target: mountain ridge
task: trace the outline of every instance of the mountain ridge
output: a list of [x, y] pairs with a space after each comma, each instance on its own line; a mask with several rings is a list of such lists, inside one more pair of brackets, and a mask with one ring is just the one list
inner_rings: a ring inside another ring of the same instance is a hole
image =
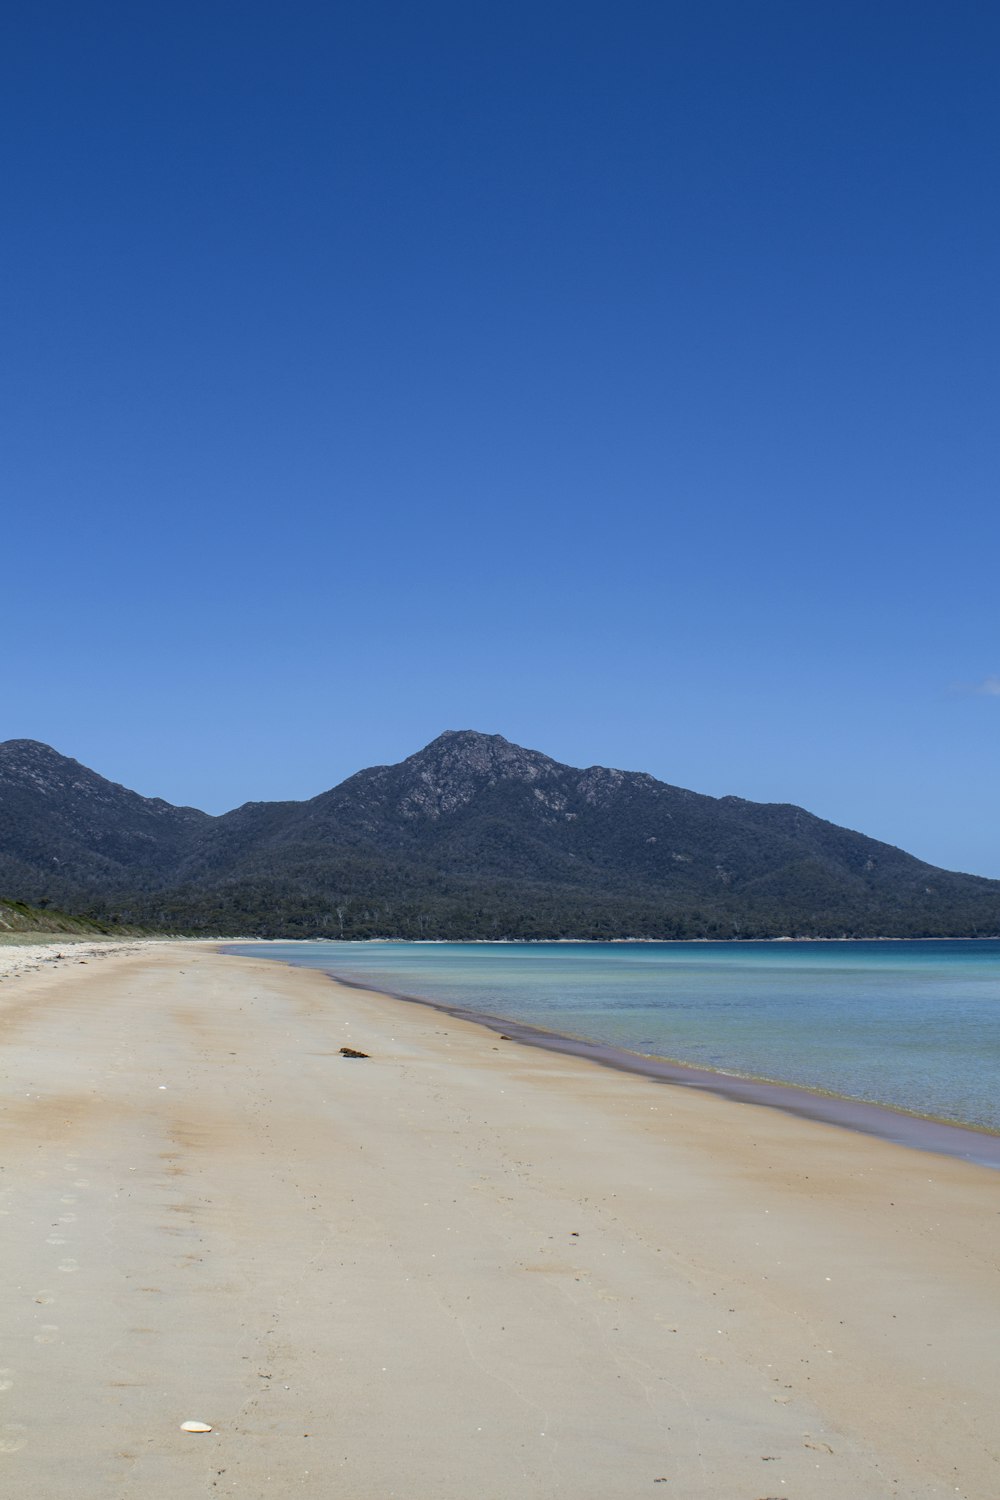
[[982, 935], [1000, 930], [1000, 882], [938, 869], [897, 848], [826, 821], [793, 804], [714, 798], [635, 772], [600, 766], [574, 768], [494, 734], [450, 729], [399, 763], [367, 768], [306, 801], [249, 802], [218, 816], [132, 793], [38, 741], [14, 740], [0, 744], [0, 890], [27, 901], [47, 900], [85, 914], [205, 931], [260, 931], [269, 935], [606, 937]]

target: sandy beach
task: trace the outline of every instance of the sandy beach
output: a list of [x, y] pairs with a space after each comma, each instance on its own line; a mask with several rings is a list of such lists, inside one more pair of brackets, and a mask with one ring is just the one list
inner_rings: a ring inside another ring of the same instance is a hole
[[113, 956], [146, 952], [163, 945], [161, 940], [140, 938], [118, 939], [101, 938], [92, 940], [64, 934], [48, 934], [43, 942], [33, 933], [16, 934], [0, 933], [0, 985], [33, 974], [65, 970], [71, 966], [102, 961]]
[[[988, 1169], [504, 1041], [477, 1025], [261, 960], [223, 956], [206, 944], [170, 942], [47, 963], [0, 984], [0, 1236], [0, 1486], [23, 1500], [172, 1500], [225, 1495], [425, 1500], [662, 1495], [694, 1500], [994, 1499], [1000, 1491], [1000, 1274], [997, 1263], [1000, 1176]], [[212, 1425], [207, 1435], [181, 1432], [185, 1419]], [[345, 1044], [371, 1054], [365, 1061], [339, 1055]]]

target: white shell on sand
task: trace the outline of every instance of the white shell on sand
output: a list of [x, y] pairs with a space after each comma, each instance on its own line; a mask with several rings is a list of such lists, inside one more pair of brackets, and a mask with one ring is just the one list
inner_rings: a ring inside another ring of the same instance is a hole
[[181, 1424], [181, 1430], [186, 1432], [195, 1433], [203, 1433], [212, 1431], [211, 1425], [197, 1421], [186, 1421]]

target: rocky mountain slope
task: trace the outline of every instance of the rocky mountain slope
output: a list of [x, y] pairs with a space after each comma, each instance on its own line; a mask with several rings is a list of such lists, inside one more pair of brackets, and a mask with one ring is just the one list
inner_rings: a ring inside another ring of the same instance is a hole
[[33, 741], [0, 744], [0, 890], [29, 901], [49, 900], [76, 911], [206, 931], [349, 936], [534, 937], [843, 935], [962, 935], [1000, 932], [1000, 882], [941, 871], [887, 845], [821, 820], [798, 807], [703, 796], [638, 773], [595, 767], [580, 771], [493, 735], [450, 731], [398, 765], [370, 768], [307, 802], [251, 803], [219, 817], [141, 797]]

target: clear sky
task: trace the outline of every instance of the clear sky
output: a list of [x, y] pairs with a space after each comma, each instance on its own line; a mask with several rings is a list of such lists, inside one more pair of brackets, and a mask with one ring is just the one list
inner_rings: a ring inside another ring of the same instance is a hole
[[0, 274], [4, 355], [0, 623], [0, 738], [35, 737], [142, 792], [221, 811], [245, 800], [311, 796], [365, 765], [399, 760], [448, 727], [494, 731], [574, 764], [616, 764], [705, 792], [793, 802], [945, 865], [1000, 877], [998, 538], [1000, 10], [992, 3], [553, 0], [44, 4], [9, 11], [0, 70], [4, 173]]

